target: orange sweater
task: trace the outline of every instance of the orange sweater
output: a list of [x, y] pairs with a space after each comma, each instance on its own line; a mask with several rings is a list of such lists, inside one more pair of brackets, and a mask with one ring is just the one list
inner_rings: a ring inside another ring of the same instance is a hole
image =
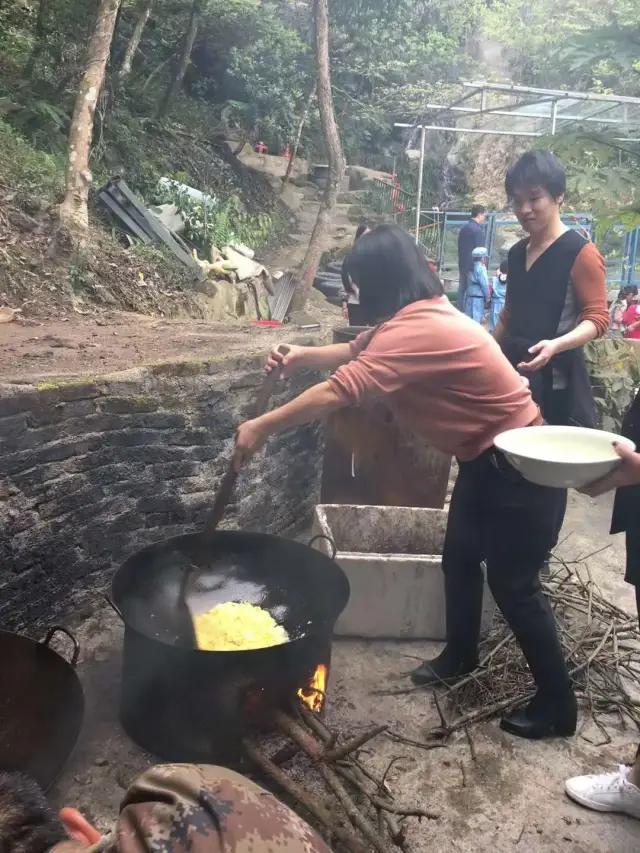
[[540, 413], [522, 379], [509, 363], [492, 337], [479, 325], [453, 307], [445, 296], [410, 304], [374, 330], [362, 333], [351, 345], [353, 360], [339, 368], [329, 381], [345, 402], [355, 405], [367, 396], [382, 397], [406, 425], [425, 438], [431, 445], [464, 461], [473, 459], [492, 446], [495, 436], [504, 430], [525, 426], [537, 421]]

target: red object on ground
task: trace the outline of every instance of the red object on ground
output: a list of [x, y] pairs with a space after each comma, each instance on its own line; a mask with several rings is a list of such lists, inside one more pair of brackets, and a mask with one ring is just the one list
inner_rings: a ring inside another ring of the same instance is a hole
[[279, 327], [283, 325], [282, 321], [274, 320], [258, 320], [253, 322], [253, 325], [264, 328], [270, 328]]

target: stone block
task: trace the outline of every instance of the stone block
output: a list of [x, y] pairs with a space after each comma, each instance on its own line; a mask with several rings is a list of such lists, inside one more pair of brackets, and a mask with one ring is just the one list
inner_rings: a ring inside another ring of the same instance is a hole
[[201, 429], [194, 429], [175, 432], [168, 435], [167, 440], [170, 445], [177, 445], [194, 447], [195, 446], [205, 446], [211, 444], [212, 438], [209, 430], [203, 428]]
[[140, 424], [144, 427], [155, 429], [164, 430], [179, 429], [184, 427], [187, 421], [185, 415], [166, 412], [155, 412], [157, 413], [147, 414], [140, 418]]
[[136, 506], [137, 511], [141, 513], [176, 512], [182, 509], [182, 501], [180, 497], [175, 495], [149, 495], [139, 499]]
[[119, 414], [146, 413], [155, 412], [158, 408], [159, 402], [156, 397], [144, 395], [133, 395], [129, 397], [108, 397], [103, 400], [101, 404], [101, 409], [105, 412]]
[[123, 431], [104, 434], [103, 439], [103, 445], [110, 447], [133, 447], [154, 445], [164, 440], [161, 432], [148, 429], [128, 429]]
[[28, 424], [28, 414], [22, 413], [6, 417], [0, 419], [0, 442], [3, 442], [16, 436], [21, 434], [26, 428]]
[[67, 402], [59, 401], [58, 403], [45, 407], [38, 407], [28, 412], [26, 416], [29, 426], [35, 428], [61, 422], [73, 418], [82, 418], [96, 411], [96, 398]]

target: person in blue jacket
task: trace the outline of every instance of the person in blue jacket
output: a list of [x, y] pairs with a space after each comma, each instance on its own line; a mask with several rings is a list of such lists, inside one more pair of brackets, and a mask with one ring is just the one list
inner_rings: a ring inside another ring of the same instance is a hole
[[484, 315], [485, 307], [489, 304], [490, 298], [489, 282], [486, 265], [489, 253], [485, 247], [477, 247], [472, 252], [473, 270], [468, 274], [464, 308], [464, 313], [478, 323], [482, 323]]
[[496, 327], [505, 303], [507, 286], [508, 268], [507, 260], [500, 263], [497, 275], [493, 277], [492, 284], [492, 290], [489, 317], [489, 330], [492, 334]]

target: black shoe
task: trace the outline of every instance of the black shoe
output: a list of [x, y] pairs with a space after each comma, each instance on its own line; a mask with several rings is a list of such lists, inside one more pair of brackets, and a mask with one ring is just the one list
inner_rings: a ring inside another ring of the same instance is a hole
[[570, 692], [562, 699], [544, 699], [538, 693], [528, 705], [503, 717], [500, 724], [501, 729], [513, 735], [528, 739], [537, 740], [549, 737], [566, 737], [574, 735], [577, 727], [577, 703], [574, 693]]
[[477, 661], [466, 663], [452, 663], [446, 649], [434, 660], [424, 662], [409, 674], [413, 684], [424, 686], [450, 685], [459, 681], [475, 669], [477, 665]]

